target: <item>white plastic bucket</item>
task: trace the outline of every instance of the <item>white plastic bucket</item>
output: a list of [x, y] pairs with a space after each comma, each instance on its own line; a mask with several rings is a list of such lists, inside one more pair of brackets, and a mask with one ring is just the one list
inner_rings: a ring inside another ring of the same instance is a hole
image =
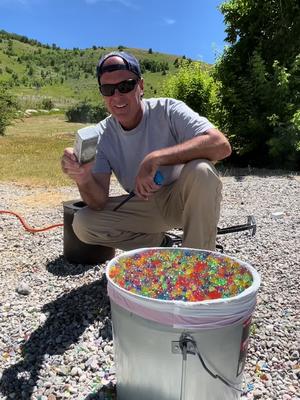
[[[118, 400], [228, 400], [239, 399], [241, 394], [242, 374], [246, 357], [250, 323], [256, 302], [256, 296], [260, 283], [259, 275], [250, 265], [239, 260], [219, 253], [185, 248], [146, 248], [123, 253], [109, 262], [106, 272], [108, 283], [108, 292], [111, 303]], [[232, 297], [192, 302], [177, 300], [164, 300], [146, 297], [129, 291], [116, 284], [110, 276], [111, 269], [127, 260], [134, 263], [136, 258], [149, 253], [149, 251], [166, 252], [184, 257], [188, 254], [214, 257], [221, 262], [226, 259], [246, 269], [252, 275], [252, 284], [238, 295]]]

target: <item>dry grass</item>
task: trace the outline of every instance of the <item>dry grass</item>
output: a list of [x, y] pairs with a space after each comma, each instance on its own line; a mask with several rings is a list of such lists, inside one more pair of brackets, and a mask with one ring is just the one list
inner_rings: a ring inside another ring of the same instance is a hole
[[6, 133], [6, 137], [43, 137], [64, 136], [68, 134], [73, 137], [75, 131], [84, 126], [86, 126], [86, 124], [73, 123], [67, 122], [65, 116], [62, 114], [54, 114], [52, 115], [46, 115], [32, 116], [32, 117], [15, 120], [12, 125], [7, 128]]
[[9, 127], [5, 136], [0, 138], [0, 181], [7, 181], [32, 185], [40, 185], [53, 186], [70, 185], [70, 180], [61, 172], [60, 163], [60, 159], [64, 148], [73, 145], [76, 130], [86, 125], [83, 124], [73, 123], [67, 123], [63, 115], [48, 115], [46, 116], [37, 116], [15, 121], [14, 125]]
[[[61, 172], [60, 163], [60, 159], [64, 148], [73, 145], [75, 135], [74, 134], [77, 130], [86, 125], [77, 123], [70, 123], [66, 121], [64, 115], [59, 115], [47, 115], [37, 116], [16, 120], [13, 125], [8, 128], [5, 136], [0, 138], [0, 181], [39, 186], [47, 186], [51, 187], [64, 186], [68, 186], [73, 183]], [[269, 176], [275, 175], [276, 176], [281, 175], [299, 178], [299, 173], [284, 171], [265, 170], [249, 168], [239, 169], [229, 167], [225, 167], [220, 163], [217, 167], [223, 178], [234, 176], [241, 178], [246, 175]]]

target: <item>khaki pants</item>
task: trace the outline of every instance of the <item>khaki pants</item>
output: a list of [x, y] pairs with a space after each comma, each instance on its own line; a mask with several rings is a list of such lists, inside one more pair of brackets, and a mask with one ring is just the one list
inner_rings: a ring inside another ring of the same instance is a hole
[[142, 200], [135, 196], [116, 211], [112, 211], [126, 196], [111, 197], [103, 210], [96, 211], [86, 207], [78, 211], [74, 216], [73, 229], [78, 238], [85, 243], [112, 247], [124, 250], [129, 250], [144, 247], [155, 247], [161, 245], [165, 232], [173, 228], [183, 228], [183, 246], [193, 248], [215, 250], [217, 225], [219, 219], [222, 185], [214, 165], [206, 160], [193, 160], [185, 165], [178, 180], [169, 185], [161, 187], [148, 201]]

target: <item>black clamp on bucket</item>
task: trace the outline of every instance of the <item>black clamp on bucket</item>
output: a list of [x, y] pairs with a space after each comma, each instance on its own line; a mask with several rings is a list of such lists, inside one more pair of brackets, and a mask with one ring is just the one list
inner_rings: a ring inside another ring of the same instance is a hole
[[64, 231], [63, 238], [64, 242], [63, 244], [64, 256], [66, 260], [72, 263], [77, 264], [90, 264], [92, 265], [102, 263], [113, 258], [115, 255], [115, 249], [113, 248], [99, 245], [95, 245], [87, 244], [79, 240], [75, 234], [72, 226], [74, 215], [77, 211], [86, 206], [84, 202], [80, 200], [72, 200], [63, 203], [64, 211]]

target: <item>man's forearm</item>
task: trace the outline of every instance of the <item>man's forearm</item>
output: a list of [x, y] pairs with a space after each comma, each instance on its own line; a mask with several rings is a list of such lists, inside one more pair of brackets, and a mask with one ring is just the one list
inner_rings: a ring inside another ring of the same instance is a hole
[[96, 210], [100, 210], [103, 209], [107, 201], [108, 197], [107, 193], [105, 191], [101, 186], [95, 179], [92, 175], [87, 181], [83, 182], [77, 183], [78, 189], [80, 193], [82, 200], [91, 208]]
[[185, 163], [194, 159], [206, 159], [213, 161], [222, 160], [231, 154], [231, 148], [226, 138], [216, 130], [212, 132], [196, 137], [185, 142], [174, 146], [154, 151], [150, 156], [156, 159], [158, 165], [172, 165]]

